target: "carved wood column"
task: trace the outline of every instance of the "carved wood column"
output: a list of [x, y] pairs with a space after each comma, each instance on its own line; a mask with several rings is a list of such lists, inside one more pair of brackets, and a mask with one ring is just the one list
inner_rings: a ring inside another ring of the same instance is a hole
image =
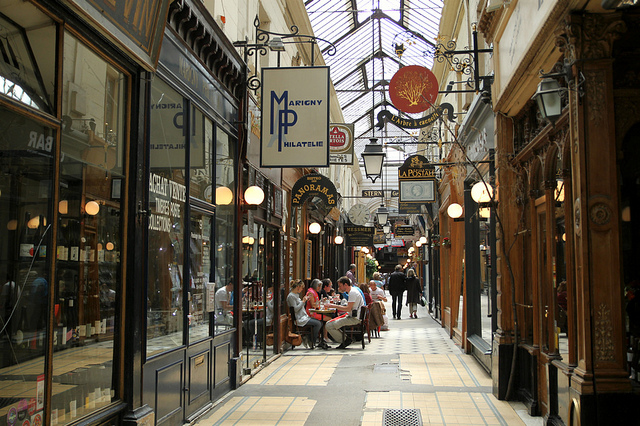
[[572, 168], [573, 212], [575, 247], [574, 251], [577, 329], [577, 366], [572, 377], [572, 389], [581, 395], [626, 392], [630, 387], [625, 364], [624, 341], [624, 312], [620, 287], [622, 279], [619, 238], [618, 191], [611, 49], [614, 41], [626, 28], [617, 14], [572, 16], [568, 28], [569, 42], [566, 57], [575, 56], [577, 67], [584, 75], [584, 94], [581, 98], [576, 91], [570, 91], [570, 116]]

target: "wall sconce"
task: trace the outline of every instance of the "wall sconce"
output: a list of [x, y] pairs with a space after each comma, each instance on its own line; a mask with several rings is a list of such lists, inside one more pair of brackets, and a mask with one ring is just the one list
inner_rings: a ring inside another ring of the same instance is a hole
[[317, 222], [312, 222], [309, 226], [309, 232], [314, 235], [319, 234], [322, 228], [320, 224]]
[[67, 214], [68, 214], [68, 201], [66, 200], [61, 200], [60, 202], [59, 200], [59, 205], [58, 209], [59, 213], [64, 215]]
[[[563, 77], [568, 86], [571, 80], [574, 76], [573, 63], [567, 59], [554, 65], [554, 69], [560, 69], [560, 72], [552, 73], [544, 73], [541, 69], [539, 73], [542, 80], [539, 84], [535, 93], [532, 98], [537, 103], [541, 116], [553, 125], [557, 119], [561, 116], [562, 112], [561, 93], [570, 89], [567, 87], [561, 87], [559, 83], [555, 78]], [[578, 81], [576, 84], [576, 90], [579, 96], [582, 96], [583, 92], [581, 88], [585, 80], [581, 72], [578, 72]]]
[[471, 192], [471, 196], [474, 201], [479, 204], [485, 203], [489, 203], [491, 201], [493, 194], [493, 188], [487, 184], [483, 181], [479, 181], [472, 187]]
[[378, 224], [384, 224], [387, 222], [388, 218], [389, 215], [388, 210], [384, 205], [382, 205], [377, 209], [376, 214]]
[[259, 187], [254, 185], [247, 188], [244, 193], [244, 197], [245, 209], [255, 209], [258, 205], [262, 203], [264, 199], [264, 191]]
[[342, 236], [338, 235], [337, 235], [334, 240], [335, 244], [340, 245], [343, 243], [344, 239]]
[[383, 151], [383, 146], [377, 143], [377, 138], [370, 138], [370, 143], [365, 146], [365, 150], [361, 154], [364, 164], [366, 177], [370, 179], [375, 183], [376, 178], [381, 177], [383, 162], [386, 155]]
[[447, 211], [448, 216], [453, 219], [458, 219], [462, 216], [463, 212], [463, 209], [461, 205], [457, 203], [453, 203], [448, 206]]
[[94, 216], [98, 214], [100, 209], [100, 206], [98, 202], [92, 200], [92, 201], [87, 202], [85, 205], [85, 213], [91, 216]]
[[215, 200], [217, 205], [228, 205], [232, 203], [233, 199], [233, 193], [230, 188], [225, 186], [221, 186], [216, 188]]

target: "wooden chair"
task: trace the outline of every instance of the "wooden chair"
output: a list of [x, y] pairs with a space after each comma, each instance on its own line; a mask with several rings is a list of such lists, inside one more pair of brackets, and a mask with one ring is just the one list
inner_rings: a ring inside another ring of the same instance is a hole
[[313, 336], [313, 328], [311, 325], [299, 326], [297, 323], [294, 308], [290, 306], [290, 316], [291, 320], [292, 328], [291, 332], [299, 334], [302, 336], [308, 335], [310, 343], [310, 348], [313, 349], [316, 336]]
[[[362, 343], [362, 348], [365, 349], [365, 333], [368, 334], [369, 333], [368, 326], [368, 316], [369, 312], [367, 306], [361, 306], [359, 315], [360, 323], [355, 325], [347, 326], [342, 327], [341, 330], [343, 334], [343, 341], [346, 337], [350, 337], [352, 340], [356, 340], [353, 338], [360, 338]], [[369, 336], [369, 343], [370, 341], [370, 334]]]

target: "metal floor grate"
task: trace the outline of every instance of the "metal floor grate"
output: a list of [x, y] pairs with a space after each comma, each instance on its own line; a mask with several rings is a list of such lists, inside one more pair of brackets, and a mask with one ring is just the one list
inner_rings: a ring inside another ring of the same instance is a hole
[[421, 414], [419, 409], [384, 409], [383, 414], [383, 426], [422, 426]]

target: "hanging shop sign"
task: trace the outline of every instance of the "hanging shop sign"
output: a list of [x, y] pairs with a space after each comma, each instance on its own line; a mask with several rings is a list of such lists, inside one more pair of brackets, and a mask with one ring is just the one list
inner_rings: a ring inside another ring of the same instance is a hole
[[395, 229], [395, 235], [398, 236], [413, 236], [414, 234], [414, 227], [410, 225], [406, 225], [404, 226], [397, 226]]
[[421, 209], [422, 203], [399, 202], [398, 206], [398, 210], [399, 214], [407, 215], [411, 215], [415, 214], [417, 215], [421, 214]]
[[399, 201], [402, 203], [422, 203], [435, 201], [435, 168], [424, 156], [418, 155], [414, 155], [407, 158], [403, 164], [398, 170], [399, 184]]
[[419, 113], [428, 110], [436, 100], [438, 93], [438, 82], [436, 76], [428, 69], [424, 67], [416, 65], [402, 67], [395, 73], [390, 82], [389, 87], [389, 96], [394, 106], [405, 113]]
[[365, 198], [383, 197], [383, 191], [381, 190], [362, 190], [362, 197]]
[[354, 124], [331, 124], [329, 132], [330, 144], [329, 142], [330, 152], [330, 164], [345, 164], [352, 165], [354, 157]]
[[261, 123], [262, 127], [260, 163], [262, 167], [328, 167], [329, 160], [329, 67], [297, 67], [293, 68], [262, 68]]
[[382, 129], [387, 121], [401, 128], [421, 128], [429, 126], [441, 117], [446, 116], [449, 121], [455, 121], [456, 116], [453, 111], [453, 106], [448, 103], [440, 104], [433, 113], [419, 119], [412, 119], [398, 116], [387, 110], [382, 110], [378, 113], [377, 118], [378, 121], [376, 125], [377, 128]]
[[149, 70], [154, 71], [157, 64], [170, 2], [170, 0], [146, 0], [130, 1], [94, 0], [71, 0], [70, 4], [81, 14], [85, 16], [116, 44], [130, 52]]
[[327, 177], [320, 174], [309, 174], [298, 179], [291, 190], [292, 202], [292, 207], [298, 207], [303, 205], [305, 201], [311, 197], [318, 197], [324, 200], [327, 205], [331, 207], [335, 207], [338, 193], [332, 181]]
[[375, 232], [375, 227], [360, 226], [354, 225], [344, 225], [345, 244], [348, 246], [372, 246], [374, 238]]

